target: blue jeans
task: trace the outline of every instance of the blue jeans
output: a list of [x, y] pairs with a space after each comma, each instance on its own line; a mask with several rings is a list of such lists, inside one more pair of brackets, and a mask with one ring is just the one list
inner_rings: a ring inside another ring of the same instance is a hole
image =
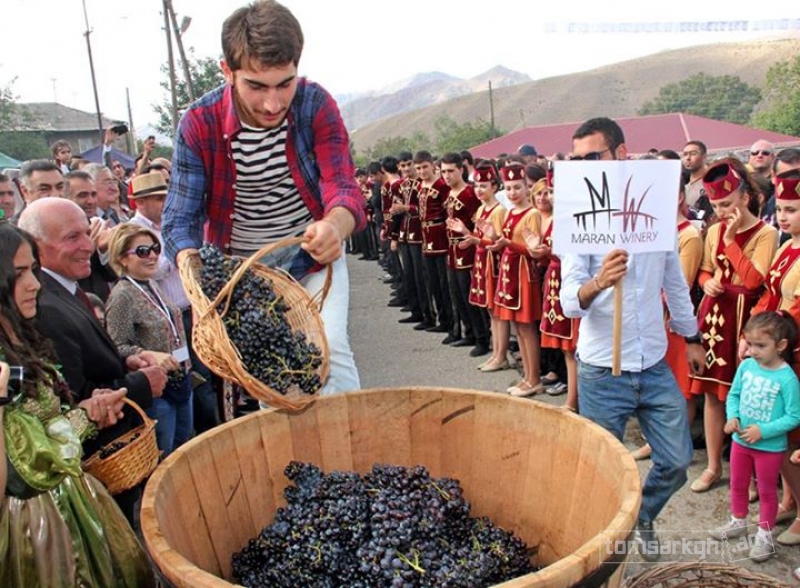
[[157, 421], [156, 427], [157, 446], [163, 451], [162, 458], [166, 457], [175, 449], [190, 439], [193, 427], [193, 403], [192, 392], [185, 398], [178, 402], [161, 398], [154, 398], [151, 407], [146, 410], [147, 416]]
[[667, 363], [663, 359], [653, 366], [641, 372], [624, 372], [618, 377], [612, 377], [610, 368], [599, 367], [579, 362], [578, 373], [578, 385], [580, 414], [602, 426], [622, 442], [627, 421], [633, 414], [637, 416], [643, 432], [652, 449], [651, 459], [652, 467], [645, 481], [639, 519], [646, 522], [653, 522], [673, 493], [677, 491], [687, 480], [686, 471], [691, 462], [693, 451], [687, 416], [686, 402]]

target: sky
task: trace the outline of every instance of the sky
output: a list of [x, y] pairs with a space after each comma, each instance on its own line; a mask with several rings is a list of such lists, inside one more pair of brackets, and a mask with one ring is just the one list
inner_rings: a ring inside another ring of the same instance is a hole
[[[506, 0], [501, 3], [471, 0], [283, 0], [301, 23], [306, 41], [299, 73], [322, 84], [335, 95], [377, 90], [421, 72], [439, 71], [462, 78], [474, 77], [500, 64], [538, 79], [577, 72], [666, 50], [701, 44], [740, 41], [775, 36], [781, 26], [800, 36], [795, 0], [725, 3], [724, 14], [719, 3], [692, 0], [599, 2], [595, 0], [564, 0], [546, 3], [529, 0]], [[128, 121], [127, 95], [129, 95], [135, 129], [156, 121], [151, 105], [167, 98], [159, 83], [163, 78], [159, 67], [168, 60], [161, 0], [1, 0], [0, 9], [4, 23], [0, 38], [0, 87], [10, 87], [18, 102], [54, 102], [96, 113], [85, 35], [84, 4], [88, 20], [100, 108], [108, 118]], [[245, 1], [234, 0], [172, 0], [179, 21], [189, 15], [192, 23], [181, 39], [196, 58], [221, 57], [220, 33], [223, 20]], [[704, 28], [729, 28], [725, 31], [669, 32], [667, 23], [713, 23], [739, 23], [710, 25]], [[640, 32], [620, 32], [621, 27]]]

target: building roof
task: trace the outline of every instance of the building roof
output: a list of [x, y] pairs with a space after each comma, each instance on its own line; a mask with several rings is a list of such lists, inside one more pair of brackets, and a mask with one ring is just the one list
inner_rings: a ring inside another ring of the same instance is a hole
[[[756, 140], [766, 140], [780, 147], [800, 145], [800, 138], [726, 122], [683, 113], [656, 115], [615, 119], [623, 129], [629, 153], [635, 156], [643, 154], [652, 148], [680, 151], [688, 140], [699, 140], [705, 143], [709, 152], [735, 152], [748, 149]], [[495, 158], [501, 153], [516, 154], [520, 145], [527, 144], [535, 145], [538, 152], [549, 156], [557, 152], [567, 154], [571, 149], [572, 135], [582, 122], [559, 124], [525, 128], [473, 147], [470, 151], [474, 157]]]
[[[46, 103], [20, 103], [15, 111], [15, 119], [12, 127], [20, 131], [45, 131], [49, 132], [90, 131], [98, 130], [97, 115], [72, 108], [56, 103], [44, 102]], [[113, 120], [103, 117], [103, 124], [104, 128], [114, 124]]]

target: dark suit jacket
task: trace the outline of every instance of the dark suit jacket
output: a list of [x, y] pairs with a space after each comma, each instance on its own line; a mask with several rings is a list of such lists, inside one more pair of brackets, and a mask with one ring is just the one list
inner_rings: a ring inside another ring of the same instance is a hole
[[[38, 322], [43, 333], [52, 340], [57, 356], [61, 363], [61, 370], [69, 386], [79, 401], [90, 397], [94, 389], [127, 387], [129, 398], [145, 409], [152, 405], [152, 397], [149, 382], [142, 372], [127, 372], [124, 361], [111, 338], [93, 314], [79, 302], [77, 298], [46, 272], [42, 272], [42, 290], [39, 301]], [[87, 455], [136, 426], [139, 418], [131, 408], [125, 408], [126, 417], [113, 427], [103, 429], [96, 439], [84, 444]]]
[[91, 272], [90, 276], [79, 281], [79, 285], [84, 291], [93, 293], [100, 297], [103, 302], [107, 301], [111, 288], [118, 278], [115, 273], [110, 267], [103, 265], [100, 261], [99, 255], [96, 250], [90, 259], [91, 263]]

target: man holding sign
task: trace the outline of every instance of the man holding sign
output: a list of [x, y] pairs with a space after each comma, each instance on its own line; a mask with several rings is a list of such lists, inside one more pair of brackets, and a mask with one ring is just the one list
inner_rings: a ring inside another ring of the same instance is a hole
[[[582, 320], [577, 348], [579, 405], [580, 413], [604, 427], [622, 441], [627, 420], [635, 414], [652, 449], [652, 468], [645, 483], [637, 530], [641, 556], [650, 562], [659, 558], [659, 542], [652, 523], [673, 493], [686, 482], [692, 451], [685, 401], [666, 362], [667, 337], [663, 322], [662, 291], [666, 296], [673, 330], [686, 338], [691, 373], [702, 371], [703, 355], [690, 296], [675, 249], [675, 213], [679, 183], [679, 162], [649, 161], [628, 162], [623, 132], [614, 120], [597, 117], [582, 124], [573, 135], [573, 161], [596, 162], [579, 164], [570, 162], [556, 163], [554, 248], [562, 258], [562, 305], [566, 316]], [[613, 332], [618, 349], [616, 353], [607, 343]], [[620, 365], [612, 374], [615, 357]]]

